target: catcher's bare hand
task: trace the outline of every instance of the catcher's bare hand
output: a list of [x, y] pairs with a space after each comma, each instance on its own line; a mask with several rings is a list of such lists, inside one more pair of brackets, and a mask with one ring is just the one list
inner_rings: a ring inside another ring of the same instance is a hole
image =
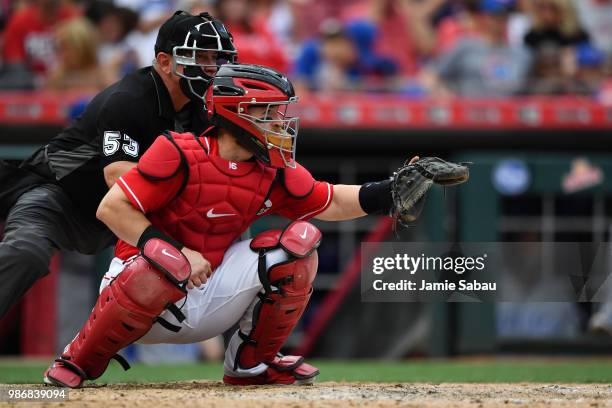
[[413, 164], [419, 160], [421, 158], [418, 156], [414, 156], [409, 162], [408, 164]]
[[201, 253], [184, 247], [181, 251], [189, 261], [191, 268], [191, 273], [187, 287], [189, 289], [200, 286], [205, 283], [212, 274], [211, 264], [207, 259], [203, 257]]

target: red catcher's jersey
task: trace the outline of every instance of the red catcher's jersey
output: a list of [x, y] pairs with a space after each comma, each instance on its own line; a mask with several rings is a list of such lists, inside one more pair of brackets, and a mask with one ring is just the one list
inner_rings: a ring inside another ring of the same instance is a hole
[[[131, 170], [121, 177], [117, 183], [134, 206], [145, 214], [152, 224], [187, 247], [200, 252], [211, 264], [213, 269], [219, 266], [227, 249], [256, 219], [269, 214], [279, 214], [290, 219], [310, 219], [326, 209], [332, 200], [333, 188], [329, 183], [314, 181], [308, 172], [303, 170], [310, 178], [304, 181], [314, 184], [309, 194], [299, 198], [291, 196], [287, 189], [279, 180], [276, 169], [265, 166], [257, 161], [237, 162], [227, 161], [219, 156], [216, 137], [205, 136], [197, 138], [190, 133], [182, 134], [171, 133], [176, 146], [180, 149], [187, 163], [188, 171], [178, 171], [174, 176], [167, 178], [147, 176], [142, 170], [141, 161], [163, 163], [168, 153], [168, 140], [161, 136], [142, 157], [138, 167]], [[117, 244], [115, 255], [124, 260], [138, 253], [137, 249], [121, 240]], [[186, 172], [189, 176], [184, 184]]]

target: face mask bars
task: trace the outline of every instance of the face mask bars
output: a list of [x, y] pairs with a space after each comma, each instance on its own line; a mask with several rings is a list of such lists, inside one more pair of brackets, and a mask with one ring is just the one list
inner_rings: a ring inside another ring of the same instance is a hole
[[[200, 39], [196, 38], [191, 32], [188, 33], [182, 46], [173, 47], [173, 72], [178, 76], [187, 80], [211, 80], [205, 76], [204, 68], [214, 67], [216, 71], [219, 66], [228, 63], [234, 63], [237, 52], [234, 50], [228, 50], [224, 49], [219, 32], [219, 30], [225, 28], [217, 26], [214, 21], [206, 21], [194, 27], [193, 31], [199, 35]], [[202, 56], [202, 53], [209, 53], [212, 52], [217, 52], [215, 64], [198, 62], [198, 56]], [[198, 47], [197, 43], [202, 37], [211, 39], [216, 43], [216, 47], [206, 48]], [[185, 73], [185, 69], [181, 74], [177, 69], [180, 64], [185, 68], [190, 67], [197, 67], [201, 69], [191, 73]], [[210, 31], [215, 34], [200, 33], [200, 28], [206, 24], [210, 26]]]
[[[266, 146], [270, 150], [277, 148], [285, 165], [292, 168], [295, 168], [296, 144], [299, 127], [299, 118], [286, 116], [290, 104], [297, 103], [298, 97], [292, 97], [288, 101], [278, 102], [240, 102], [238, 105], [238, 116], [254, 124], [257, 128], [265, 137]], [[260, 118], [249, 114], [249, 107], [266, 107], [265, 113]]]

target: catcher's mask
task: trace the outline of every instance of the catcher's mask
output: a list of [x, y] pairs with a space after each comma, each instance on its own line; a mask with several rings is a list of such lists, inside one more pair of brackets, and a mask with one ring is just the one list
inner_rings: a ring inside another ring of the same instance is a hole
[[191, 99], [205, 101], [205, 94], [212, 79], [221, 65], [235, 62], [237, 52], [233, 44], [233, 38], [222, 22], [214, 18], [209, 13], [201, 13], [195, 16], [183, 11], [177, 11], [171, 18], [164, 23], [160, 29], [155, 46], [155, 53], [164, 52], [172, 55], [173, 73], [180, 78], [180, 86], [183, 93]]
[[212, 125], [223, 127], [235, 136], [240, 144], [252, 152], [258, 160], [269, 166], [277, 168], [295, 167], [296, 140], [299, 127], [299, 118], [289, 116], [287, 112], [291, 105], [297, 102], [292, 84], [284, 75], [270, 68], [254, 65], [228, 64], [221, 67], [212, 82], [212, 90], [208, 91], [206, 104]]

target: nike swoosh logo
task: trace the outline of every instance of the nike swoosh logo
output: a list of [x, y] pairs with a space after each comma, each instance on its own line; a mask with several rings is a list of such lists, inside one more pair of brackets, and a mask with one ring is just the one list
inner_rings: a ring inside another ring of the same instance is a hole
[[214, 218], [231, 216], [235, 216], [237, 214], [230, 213], [226, 214], [222, 213], [214, 213], [214, 208], [210, 208], [212, 209], [209, 209], [206, 215], [209, 218]]
[[180, 260], [180, 258], [175, 256], [170, 253], [164, 248], [165, 249], [162, 249], [161, 253], [176, 260]]
[[308, 230], [307, 227], [304, 231], [304, 233], [299, 235], [302, 239], [306, 239], [307, 234]]

